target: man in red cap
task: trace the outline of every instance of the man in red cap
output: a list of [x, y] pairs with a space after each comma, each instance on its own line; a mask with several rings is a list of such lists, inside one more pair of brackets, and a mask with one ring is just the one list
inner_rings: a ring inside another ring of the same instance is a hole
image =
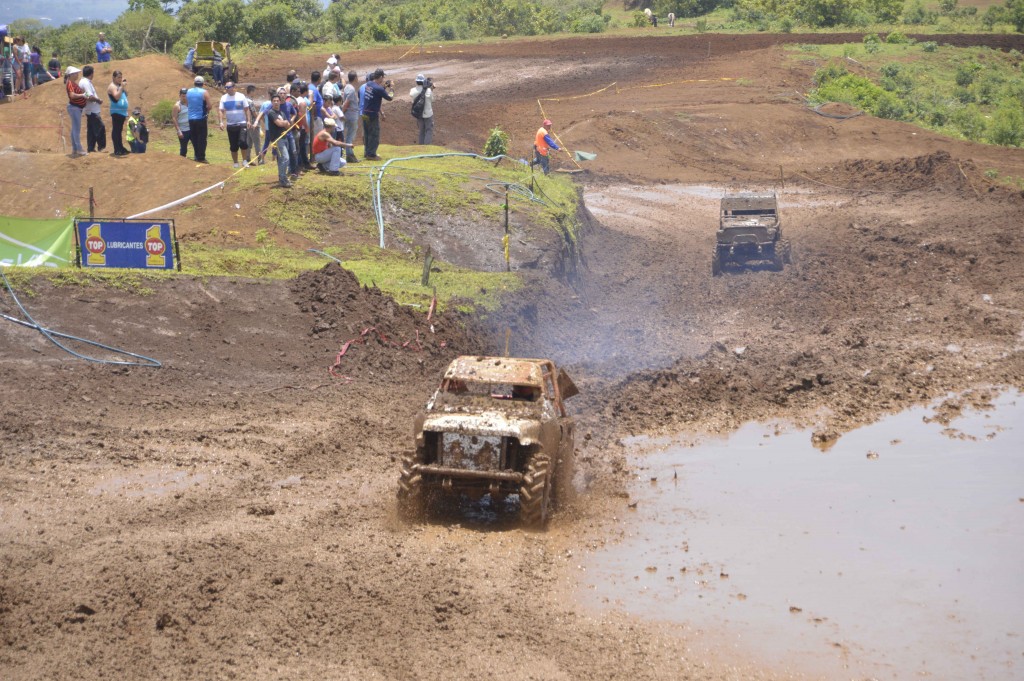
[[559, 146], [549, 134], [552, 124], [551, 120], [545, 119], [536, 134], [534, 147], [535, 151], [535, 157], [534, 164], [541, 166], [545, 175], [549, 174], [549, 150], [560, 150]]

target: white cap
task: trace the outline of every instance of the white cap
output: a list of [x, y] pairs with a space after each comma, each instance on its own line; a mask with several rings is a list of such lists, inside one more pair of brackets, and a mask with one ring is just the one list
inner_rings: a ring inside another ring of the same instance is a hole
[[426, 82], [425, 81], [425, 76], [422, 74], [418, 74], [415, 79], [415, 82], [420, 83]]
[[72, 75], [76, 73], [81, 73], [81, 69], [78, 68], [74, 66], [71, 66], [66, 69], [65, 74], [68, 75]]
[[323, 122], [324, 126], [327, 127], [336, 127], [336, 121], [332, 118], [325, 118]]
[[201, 76], [196, 76], [193, 83], [199, 85], [204, 84], [204, 78]]
[[327, 59], [326, 63], [333, 66], [334, 65], [338, 63], [338, 61], [335, 57], [331, 56], [331, 57]]

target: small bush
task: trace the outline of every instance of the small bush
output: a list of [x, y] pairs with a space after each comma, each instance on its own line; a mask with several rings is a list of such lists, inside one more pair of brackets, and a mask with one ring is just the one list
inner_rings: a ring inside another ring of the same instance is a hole
[[921, 44], [923, 51], [928, 52], [934, 52], [937, 50], [938, 46], [937, 42], [933, 41], [926, 41]]
[[153, 124], [168, 125], [173, 123], [172, 110], [174, 103], [172, 100], [165, 99], [157, 102], [151, 109], [149, 113], [149, 122]]
[[863, 43], [867, 52], [872, 54], [877, 52], [880, 48], [881, 40], [877, 34], [869, 34], [864, 36]]
[[1004, 146], [1020, 147], [1024, 141], [1024, 114], [1018, 106], [1006, 105], [999, 108], [994, 115], [988, 126], [987, 136], [992, 143]]
[[780, 22], [779, 28], [781, 33], [791, 33], [794, 27], [794, 21], [789, 17], [783, 17]]
[[510, 141], [509, 135], [496, 126], [490, 132], [483, 151], [484, 156], [491, 157], [502, 155], [507, 155]]
[[695, 27], [698, 33], [706, 33], [709, 29], [709, 22], [705, 19], [698, 19], [695, 24]]
[[908, 42], [908, 38], [902, 33], [898, 31], [891, 31], [886, 37], [885, 42], [889, 44], [905, 44]]
[[984, 118], [975, 105], [969, 105], [953, 113], [952, 120], [953, 126], [967, 139], [977, 141], [982, 139], [986, 131], [986, 124]]

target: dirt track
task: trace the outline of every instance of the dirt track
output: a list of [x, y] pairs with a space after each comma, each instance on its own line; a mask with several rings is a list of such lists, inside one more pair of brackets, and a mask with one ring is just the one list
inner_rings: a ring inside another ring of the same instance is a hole
[[[1021, 194], [990, 185], [984, 170], [1024, 177], [1024, 152], [950, 141], [906, 125], [863, 117], [842, 121], [817, 116], [800, 104], [814, 67], [787, 61], [774, 36], [704, 36], [685, 40], [568, 39], [452, 48], [393, 63], [404, 49], [345, 56], [346, 67], [382, 64], [399, 78], [430, 70], [439, 82], [437, 142], [477, 150], [493, 124], [509, 128], [521, 148], [539, 119], [537, 97], [575, 97], [617, 83], [599, 96], [542, 103], [570, 147], [600, 153], [582, 179], [592, 220], [584, 241], [585, 268], [575, 285], [534, 276], [529, 294], [470, 334], [443, 316], [431, 333], [423, 318], [366, 290], [334, 266], [291, 283], [180, 280], [144, 297], [111, 290], [42, 287], [23, 301], [43, 324], [162, 359], [160, 371], [98, 366], [72, 360], [21, 326], [0, 324], [3, 401], [0, 411], [0, 675], [5, 678], [468, 678], [472, 677], [698, 679], [789, 677], [795, 661], [751, 661], [692, 647], [687, 633], [581, 609], [567, 593], [578, 555], [604, 542], [604, 522], [622, 509], [628, 472], [614, 439], [627, 433], [728, 430], [749, 419], [779, 416], [815, 424], [823, 444], [852, 425], [953, 390], [988, 384], [1024, 386]], [[397, 454], [410, 445], [410, 422], [451, 356], [498, 349], [503, 327], [512, 327], [516, 354], [549, 355], [567, 365], [585, 392], [572, 406], [589, 438], [579, 453], [579, 500], [546, 534], [523, 533], [513, 523], [469, 513], [421, 527], [404, 527], [392, 516]], [[727, 188], [779, 188], [797, 262], [782, 273], [738, 271], [712, 279], [709, 260], [716, 197]], [[153, 184], [122, 199], [125, 210], [142, 209], [228, 171], [171, 159], [130, 158], [123, 176], [106, 175], [107, 157], [74, 168], [42, 139], [22, 136], [27, 183], [82, 187], [89, 169], [100, 196], [115, 196], [130, 176]], [[423, 351], [400, 350], [373, 335], [341, 364], [351, 383], [327, 376], [340, 345], [372, 325], [400, 344], [421, 332]], [[256, 82], [274, 82], [287, 64], [309, 70], [319, 61], [274, 54], [242, 76]], [[153, 73], [153, 99], [179, 86], [167, 64], [137, 59], [133, 66]], [[54, 199], [21, 192], [10, 199], [19, 215], [51, 215]], [[185, 235], [202, 240], [203, 220], [181, 216]], [[402, 113], [384, 135], [409, 136], [411, 119]], [[199, 214], [229, 220], [230, 211], [210, 200]], [[11, 122], [21, 102], [0, 110], [0, 125]], [[260, 225], [254, 220], [237, 225], [246, 241]], [[1021, 50], [1021, 36], [984, 36], [1003, 41]], [[330, 239], [354, 238], [340, 223]]]

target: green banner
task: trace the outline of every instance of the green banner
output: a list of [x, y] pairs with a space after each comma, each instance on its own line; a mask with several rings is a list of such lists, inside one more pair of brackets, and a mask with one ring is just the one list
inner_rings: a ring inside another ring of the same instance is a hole
[[74, 260], [72, 255], [74, 224], [71, 218], [48, 220], [17, 218], [0, 216], [0, 265], [7, 266], [42, 267], [62, 268], [74, 266]]

